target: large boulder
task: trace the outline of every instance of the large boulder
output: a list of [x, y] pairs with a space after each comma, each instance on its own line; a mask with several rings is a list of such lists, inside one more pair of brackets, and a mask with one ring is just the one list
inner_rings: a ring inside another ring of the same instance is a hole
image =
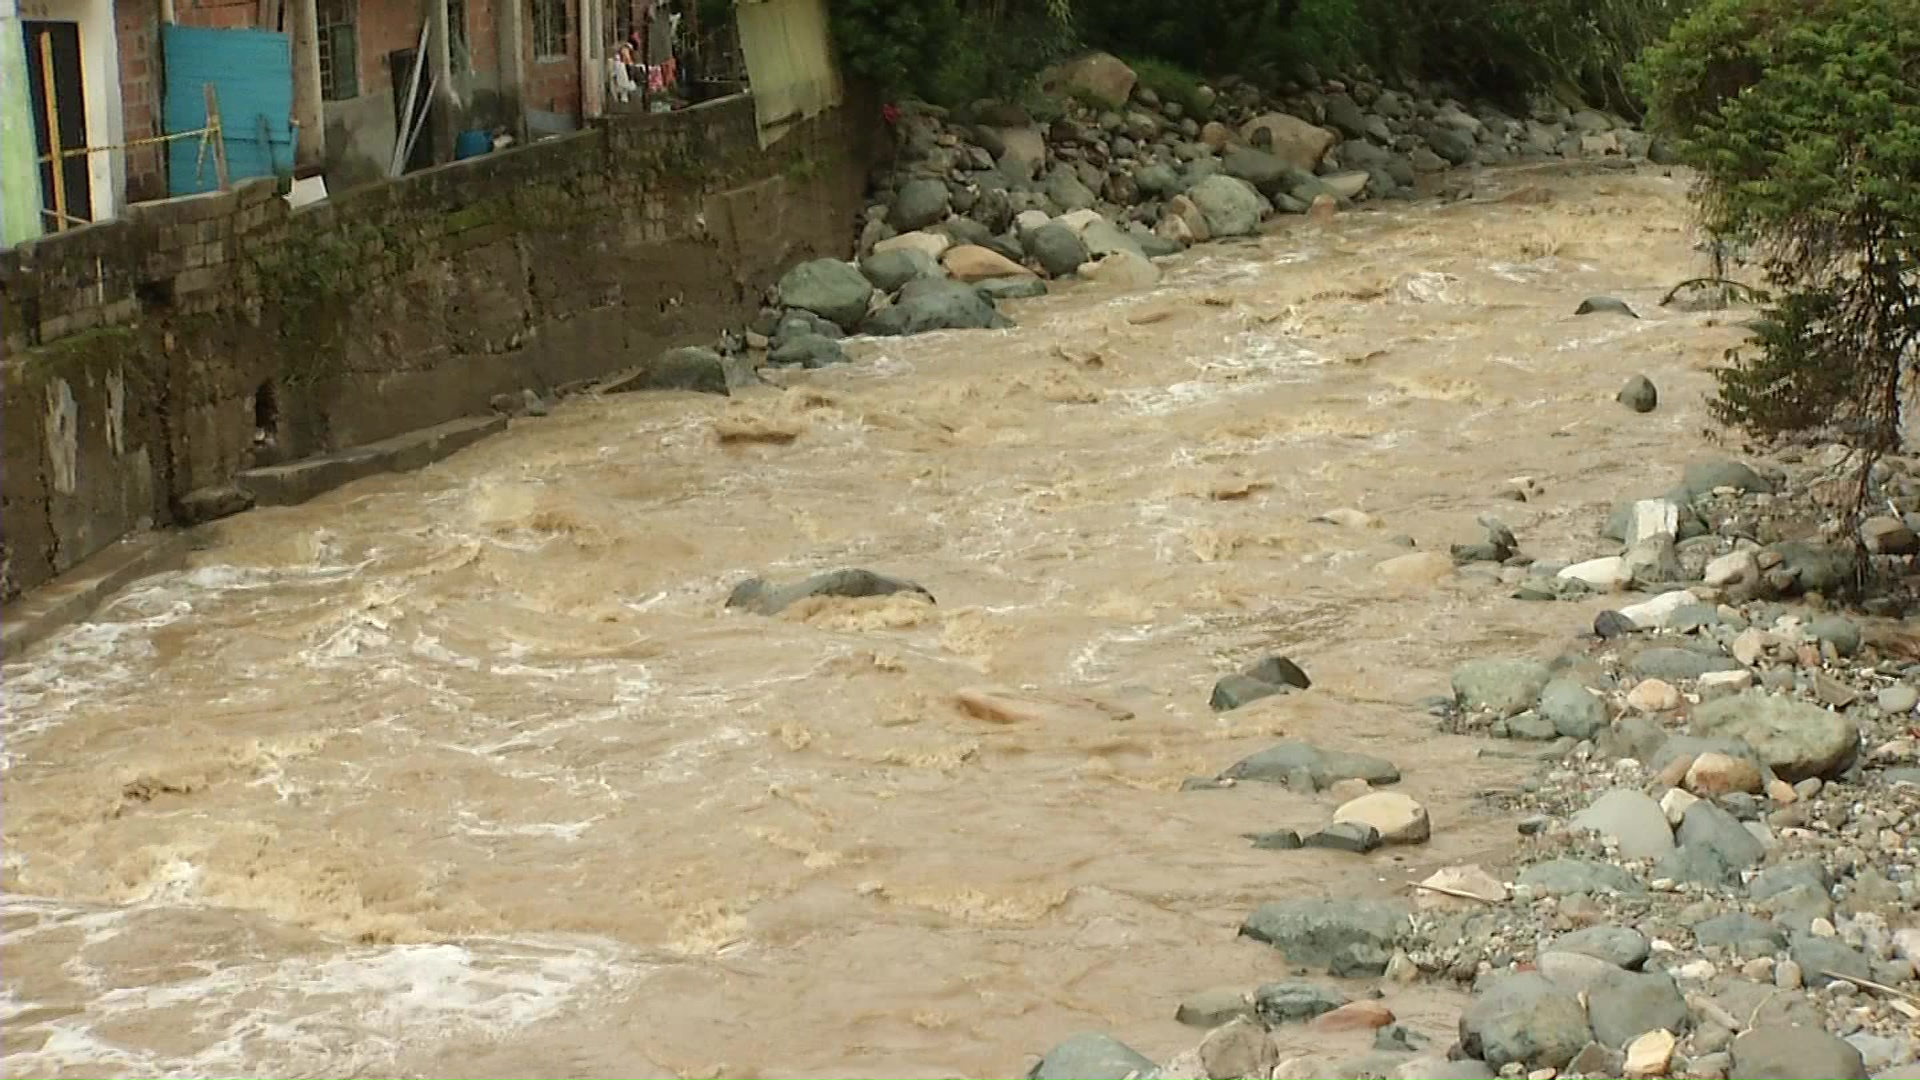
[[857, 326], [866, 315], [874, 288], [854, 265], [835, 259], [818, 259], [796, 265], [780, 278], [777, 288], [782, 306], [813, 312], [843, 327]]
[[1178, 193], [1182, 186], [1179, 174], [1170, 166], [1159, 162], [1141, 167], [1132, 173], [1135, 188], [1142, 194], [1151, 197], [1164, 197]]
[[1533, 707], [1550, 681], [1551, 673], [1546, 665], [1533, 661], [1518, 659], [1489, 658], [1468, 661], [1456, 666], [1450, 679], [1456, 700], [1462, 708], [1473, 711], [1487, 710], [1501, 717], [1510, 717]]
[[1367, 117], [1354, 100], [1345, 93], [1329, 95], [1325, 103], [1325, 115], [1328, 124], [1350, 138], [1363, 138], [1367, 136]]
[[901, 186], [889, 211], [889, 221], [896, 229], [905, 232], [921, 229], [943, 220], [949, 213], [951, 206], [951, 194], [945, 182], [934, 178], [911, 179]]
[[1049, 222], [1032, 232], [1026, 239], [1027, 249], [1050, 277], [1070, 276], [1083, 264], [1089, 261], [1089, 251], [1075, 230], [1059, 222]]
[[1146, 254], [1139, 240], [1102, 216], [1087, 222], [1080, 231], [1080, 237], [1091, 259], [1098, 260], [1117, 253], [1123, 253], [1144, 258]]
[[1618, 1049], [1645, 1032], [1663, 1029], [1676, 1033], [1683, 1033], [1691, 1024], [1689, 1007], [1671, 976], [1663, 972], [1640, 973], [1616, 970], [1604, 974], [1588, 991], [1588, 1016], [1596, 1041]]
[[1027, 1073], [1028, 1080], [1125, 1080], [1130, 1076], [1144, 1076], [1156, 1069], [1156, 1064], [1133, 1049], [1105, 1034], [1086, 1033], [1073, 1036], [1050, 1049]]
[[1188, 191], [1187, 196], [1204, 216], [1209, 235], [1214, 238], [1255, 234], [1259, 226], [1261, 201], [1257, 190], [1245, 181], [1225, 175], [1214, 175], [1201, 180]]
[[1436, 128], [1428, 133], [1426, 140], [1433, 153], [1451, 164], [1463, 165], [1473, 162], [1476, 144], [1473, 136], [1457, 129], [1449, 128]]
[[1734, 1039], [1731, 1045], [1731, 1075], [1754, 1080], [1793, 1080], [1797, 1078], [1822, 1078], [1826, 1080], [1864, 1080], [1868, 1075], [1861, 1052], [1848, 1042], [1819, 1028], [1767, 1025], [1753, 1028]]
[[944, 279], [915, 279], [904, 286], [894, 304], [873, 314], [860, 326], [863, 332], [878, 336], [908, 335], [947, 329], [997, 329], [1010, 326], [1011, 322], [996, 311], [992, 303], [966, 284]]
[[1461, 1051], [1497, 1070], [1516, 1063], [1524, 1070], [1563, 1068], [1592, 1040], [1586, 1012], [1577, 997], [1538, 973], [1523, 973], [1496, 979], [1463, 1013], [1459, 1023]]
[[1645, 887], [1633, 875], [1613, 864], [1589, 859], [1559, 858], [1528, 866], [1518, 875], [1517, 883], [1533, 889], [1536, 894], [1552, 896], [1579, 894], [1637, 894], [1645, 891]]
[[1137, 81], [1137, 75], [1127, 64], [1110, 54], [1097, 52], [1056, 66], [1041, 74], [1041, 85], [1044, 93], [1070, 95], [1089, 103], [1117, 110], [1127, 105]]
[[1094, 192], [1071, 170], [1066, 168], [1057, 168], [1045, 180], [1044, 191], [1048, 198], [1063, 210], [1070, 211], [1089, 209], [1097, 205], [1098, 199]]
[[1271, 902], [1260, 906], [1243, 923], [1240, 934], [1270, 945], [1283, 953], [1291, 965], [1325, 969], [1339, 977], [1380, 974], [1406, 931], [1409, 910], [1403, 905], [1388, 901], [1345, 899], [1333, 900], [1303, 899]]
[[1695, 735], [1739, 738], [1751, 746], [1778, 777], [1792, 784], [1811, 777], [1829, 778], [1844, 770], [1854, 759], [1859, 741], [1858, 727], [1852, 720], [1813, 704], [1754, 690], [1702, 704], [1694, 713], [1690, 727]]
[[1659, 858], [1674, 848], [1672, 829], [1664, 812], [1656, 801], [1642, 791], [1625, 788], [1616, 788], [1605, 793], [1570, 820], [1575, 829], [1590, 830], [1615, 840], [1622, 855], [1631, 858]]
[[730, 392], [725, 360], [719, 353], [703, 347], [686, 347], [666, 350], [631, 377], [619, 380], [619, 390], [681, 390], [726, 395]]
[[1609, 720], [1608, 710], [1602, 700], [1576, 679], [1562, 677], [1551, 680], [1541, 693], [1538, 705], [1539, 713], [1552, 724], [1558, 734], [1578, 739], [1590, 739], [1606, 728]]
[[1038, 175], [1046, 160], [1046, 141], [1038, 127], [1027, 126], [993, 129], [1002, 146], [997, 159], [997, 166], [1003, 174], [1030, 179]]
[[886, 251], [877, 251], [862, 260], [861, 267], [864, 274], [877, 288], [888, 293], [896, 292], [910, 281], [921, 278], [938, 278], [942, 273], [939, 264], [923, 250], [912, 248], [899, 248]]
[[1246, 147], [1232, 147], [1225, 153], [1221, 169], [1226, 175], [1246, 181], [1260, 191], [1270, 193], [1282, 188], [1290, 173], [1289, 166], [1278, 157], [1262, 150]]
[[1259, 115], [1242, 126], [1240, 135], [1249, 145], [1263, 150], [1280, 160], [1285, 167], [1311, 172], [1318, 166], [1338, 137], [1334, 132], [1287, 114], [1274, 112]]

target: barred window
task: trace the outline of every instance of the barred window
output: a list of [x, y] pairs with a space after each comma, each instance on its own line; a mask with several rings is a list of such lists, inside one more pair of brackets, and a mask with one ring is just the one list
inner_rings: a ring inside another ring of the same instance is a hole
[[320, 83], [323, 100], [348, 100], [358, 96], [357, 62], [357, 0], [317, 0], [317, 19]]
[[566, 0], [532, 0], [533, 41], [535, 57], [540, 60], [551, 60], [563, 58], [568, 54], [567, 40], [569, 25], [569, 15]]

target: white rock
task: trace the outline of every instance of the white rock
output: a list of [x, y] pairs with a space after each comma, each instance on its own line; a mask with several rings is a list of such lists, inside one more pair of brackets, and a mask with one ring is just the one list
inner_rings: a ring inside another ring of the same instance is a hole
[[1643, 541], [1660, 536], [1677, 538], [1679, 507], [1674, 502], [1664, 499], [1638, 500], [1634, 505], [1625, 541], [1630, 548]]
[[1891, 937], [1895, 956], [1912, 961], [1920, 961], [1920, 928], [1902, 928], [1892, 932]]
[[1347, 778], [1336, 782], [1327, 789], [1327, 794], [1339, 804], [1344, 804], [1373, 793], [1372, 785], [1360, 778]]
[[1052, 218], [1043, 211], [1037, 210], [1025, 210], [1016, 215], [1014, 222], [1015, 228], [1018, 234], [1023, 240], [1033, 232], [1051, 222]]
[[1564, 579], [1579, 580], [1597, 589], [1609, 591], [1623, 587], [1631, 582], [1631, 573], [1624, 558], [1619, 556], [1610, 556], [1585, 561], [1571, 565], [1560, 570], [1557, 576]]
[[1660, 807], [1670, 824], [1676, 827], [1683, 821], [1687, 809], [1699, 801], [1699, 797], [1681, 788], [1670, 788], [1660, 799]]
[[1636, 627], [1645, 630], [1665, 629], [1675, 612], [1682, 607], [1700, 602], [1695, 594], [1687, 590], [1673, 590], [1641, 603], [1620, 608], [1620, 613], [1633, 622]]
[[1182, 247], [1191, 247], [1196, 241], [1193, 231], [1184, 218], [1170, 214], [1164, 214], [1153, 228], [1154, 234], [1167, 241], [1178, 244]]
[[1354, 508], [1336, 508], [1320, 515], [1313, 520], [1333, 524], [1349, 528], [1377, 528], [1381, 525], [1379, 519], [1372, 515]]
[[1700, 676], [1697, 682], [1703, 696], [1719, 696], [1744, 690], [1752, 686], [1755, 678], [1750, 670], [1709, 672]]
[[1626, 695], [1626, 701], [1629, 706], [1641, 712], [1652, 713], [1677, 710], [1685, 701], [1678, 689], [1663, 680], [1651, 677], [1640, 682]]
[[1736, 551], [1712, 559], [1706, 564], [1703, 574], [1703, 583], [1711, 587], [1721, 588], [1738, 583], [1758, 580], [1760, 572], [1755, 556], [1749, 551]]
[[1367, 186], [1371, 176], [1365, 171], [1354, 171], [1327, 175], [1318, 178], [1339, 197], [1351, 200], [1357, 197]]
[[1701, 958], [1681, 964], [1672, 969], [1672, 973], [1676, 978], [1702, 982], [1712, 979], [1717, 973], [1717, 969], [1711, 961]]
[[1672, 1033], [1663, 1028], [1637, 1036], [1626, 1048], [1624, 1073], [1631, 1080], [1648, 1080], [1666, 1075], [1670, 1067], [1677, 1040]]
[[921, 230], [904, 233], [878, 242], [874, 246], [874, 254], [882, 254], [896, 250], [920, 250], [936, 262], [953, 244], [952, 239], [944, 234]]
[[1197, 1049], [1206, 1074], [1214, 1080], [1231, 1080], [1235, 1078], [1269, 1076], [1279, 1060], [1277, 1048], [1263, 1026], [1245, 1018], [1238, 1018], [1208, 1033]]
[[1390, 581], [1405, 585], [1430, 584], [1452, 575], [1454, 571], [1454, 563], [1449, 555], [1438, 552], [1413, 552], [1388, 559], [1376, 565], [1374, 569], [1377, 574]]
[[[1475, 863], [1442, 868], [1420, 883], [1429, 887], [1470, 894], [1494, 903], [1504, 902], [1508, 896], [1507, 885]], [[1426, 889], [1418, 890], [1416, 902], [1420, 907], [1462, 907], [1473, 902]]]
[[1424, 843], [1431, 835], [1431, 826], [1427, 811], [1420, 803], [1403, 793], [1391, 791], [1377, 791], [1346, 802], [1336, 810], [1333, 817], [1335, 822], [1363, 823], [1377, 829], [1383, 844], [1409, 844]]
[[1920, 703], [1920, 689], [1908, 684], [1897, 684], [1880, 690], [1876, 696], [1876, 703], [1880, 709], [1890, 714], [1900, 714], [1913, 712]]
[[1076, 236], [1083, 236], [1087, 229], [1095, 223], [1103, 220], [1102, 215], [1091, 208], [1066, 212], [1053, 220], [1074, 232]]
[[1735, 660], [1744, 665], [1751, 667], [1767, 656], [1771, 649], [1777, 646], [1778, 640], [1774, 635], [1759, 629], [1750, 627], [1736, 635], [1730, 650]]
[[1132, 251], [1115, 251], [1094, 263], [1083, 265], [1078, 272], [1082, 278], [1127, 290], [1149, 289], [1160, 281], [1160, 269], [1145, 257]]

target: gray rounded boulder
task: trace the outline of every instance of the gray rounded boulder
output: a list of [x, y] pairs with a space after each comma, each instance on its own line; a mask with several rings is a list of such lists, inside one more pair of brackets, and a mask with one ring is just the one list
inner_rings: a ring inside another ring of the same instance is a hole
[[908, 181], [901, 186], [889, 211], [889, 223], [903, 233], [924, 228], [945, 219], [951, 207], [951, 192], [944, 181], [930, 178], [921, 178]]
[[780, 278], [777, 289], [782, 306], [812, 312], [842, 327], [857, 326], [866, 315], [874, 289], [866, 277], [854, 265], [835, 259], [818, 259], [796, 265]]
[[1225, 175], [1215, 174], [1200, 180], [1186, 193], [1204, 216], [1210, 233], [1215, 237], [1251, 235], [1259, 228], [1261, 202], [1258, 191], [1246, 181]]

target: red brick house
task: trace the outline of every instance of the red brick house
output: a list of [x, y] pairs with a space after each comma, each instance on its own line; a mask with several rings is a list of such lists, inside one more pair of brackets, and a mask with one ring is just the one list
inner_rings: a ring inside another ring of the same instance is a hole
[[[295, 117], [317, 113], [318, 141], [307, 136], [308, 123], [300, 123], [301, 165], [322, 170], [333, 190], [384, 178], [392, 161], [413, 58], [424, 23], [437, 14], [436, 5], [410, 0], [117, 0], [114, 6], [125, 139], [130, 142], [160, 134], [164, 85], [161, 27], [166, 22], [206, 28], [270, 30], [289, 34], [294, 54]], [[408, 163], [412, 168], [449, 157], [455, 135], [463, 129], [504, 129], [524, 139], [573, 129], [580, 123], [583, 102], [579, 20], [583, 4], [599, 16], [610, 43], [615, 19], [598, 0], [437, 0], [445, 12], [448, 40], [443, 59], [440, 45], [430, 37], [416, 108], [426, 108], [427, 85], [443, 64], [450, 78], [436, 81], [431, 119]], [[157, 146], [126, 151], [126, 191], [132, 201], [166, 197], [165, 153]], [[605, 62], [595, 57], [594, 78]]]

